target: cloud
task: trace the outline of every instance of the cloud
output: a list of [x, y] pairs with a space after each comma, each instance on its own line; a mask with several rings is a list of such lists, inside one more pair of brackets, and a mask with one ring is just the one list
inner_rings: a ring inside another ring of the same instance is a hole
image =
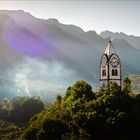
[[26, 57], [22, 63], [17, 65], [12, 69], [7, 71], [7, 75], [5, 79], [7, 79], [13, 83], [9, 86], [12, 87], [17, 91], [13, 90], [17, 93], [13, 93], [13, 95], [19, 95], [17, 96], [24, 95], [35, 96], [39, 96], [43, 98], [45, 97], [49, 100], [54, 100], [56, 95], [63, 95], [65, 92], [67, 87], [74, 83], [75, 81], [80, 79], [80, 78], [77, 73], [77, 72], [72, 69], [66, 64], [63, 62], [58, 61], [54, 60], [50, 61], [46, 61], [38, 59], [27, 57]]

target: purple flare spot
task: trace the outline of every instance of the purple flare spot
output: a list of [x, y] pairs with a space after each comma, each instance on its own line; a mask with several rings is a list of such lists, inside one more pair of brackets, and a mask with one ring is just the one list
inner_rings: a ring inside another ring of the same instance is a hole
[[4, 38], [9, 46], [10, 46], [27, 55], [34, 57], [42, 56], [47, 50], [48, 49], [50, 48], [50, 45], [42, 39], [40, 38], [36, 35], [28, 30], [24, 28], [20, 28], [16, 27], [15, 23], [14, 25], [9, 23], [5, 28], [4, 33]]

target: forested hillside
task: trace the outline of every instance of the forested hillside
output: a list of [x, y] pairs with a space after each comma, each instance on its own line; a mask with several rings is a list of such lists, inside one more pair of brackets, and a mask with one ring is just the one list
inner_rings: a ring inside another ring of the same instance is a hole
[[[31, 140], [54, 139], [74, 139], [112, 139], [133, 139], [140, 138], [139, 130], [140, 120], [140, 95], [135, 93], [131, 91], [131, 80], [126, 77], [123, 81], [123, 89], [121, 92], [120, 89], [116, 84], [114, 87], [108, 87], [105, 89], [99, 89], [99, 91], [94, 92], [89, 84], [84, 81], [78, 81], [74, 84], [68, 88], [64, 96], [62, 97], [58, 95], [54, 103], [49, 107], [44, 107], [44, 106], [39, 98], [30, 98], [24, 97], [20, 98], [16, 98], [12, 101], [8, 102], [9, 101], [5, 100], [3, 105], [1, 105], [1, 110], [9, 112], [10, 113], [4, 113], [2, 114], [8, 117], [4, 117], [0, 116], [0, 119], [7, 122], [0, 122], [1, 129], [0, 130], [0, 136], [2, 140], [6, 138], [10, 140], [12, 138], [22, 140]], [[15, 117], [7, 115], [12, 114], [18, 110], [19, 108], [18, 113], [14, 113]], [[3, 125], [7, 126], [4, 129]], [[20, 118], [19, 121], [16, 117]], [[13, 118], [11, 121], [11, 117]]]

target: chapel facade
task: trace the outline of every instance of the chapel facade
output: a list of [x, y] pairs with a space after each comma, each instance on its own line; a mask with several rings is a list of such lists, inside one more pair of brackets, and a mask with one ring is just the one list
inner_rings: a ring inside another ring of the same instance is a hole
[[109, 41], [104, 53], [101, 58], [100, 65], [100, 87], [104, 89], [107, 86], [112, 86], [116, 84], [120, 87], [121, 90], [121, 63], [120, 59], [112, 45], [112, 43], [113, 42]]

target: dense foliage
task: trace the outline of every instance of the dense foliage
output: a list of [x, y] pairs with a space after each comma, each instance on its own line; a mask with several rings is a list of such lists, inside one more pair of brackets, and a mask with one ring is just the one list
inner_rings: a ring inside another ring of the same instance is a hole
[[21, 135], [22, 134], [24, 129], [22, 128], [24, 127], [20, 127], [12, 123], [6, 122], [2, 120], [0, 120], [0, 140], [13, 140], [18, 139], [19, 135]]
[[[1, 114], [5, 115], [10, 112], [11, 117], [15, 117], [13, 121], [17, 120], [17, 122], [27, 122], [32, 115], [35, 114], [30, 120], [25, 128], [17, 126], [14, 123], [8, 124], [4, 122], [0, 124], [0, 138], [3, 139], [36, 140], [57, 139], [69, 140], [82, 139], [128, 139], [133, 139], [140, 138], [139, 130], [140, 122], [140, 95], [132, 93], [131, 88], [131, 80], [126, 77], [123, 82], [123, 88], [122, 92], [116, 84], [112, 87], [108, 87], [105, 89], [100, 89], [98, 92], [94, 93], [90, 85], [84, 81], [78, 81], [73, 85], [68, 88], [64, 96], [62, 98], [59, 94], [56, 98], [56, 101], [48, 108], [43, 109], [43, 104], [39, 98], [31, 97], [32, 98], [24, 97], [18, 97], [10, 101], [6, 100], [8, 99], [3, 100], [3, 105], [1, 105]], [[7, 118], [9, 122], [12, 120], [7, 117]], [[2, 116], [0, 116], [3, 120]]]
[[35, 139], [39, 140], [46, 139], [101, 139], [105, 138], [109, 139], [117, 138], [122, 139], [131, 138], [140, 138], [139, 131], [138, 129], [140, 124], [140, 96], [130, 97], [128, 93], [131, 89], [129, 84], [130, 82], [128, 78], [124, 78], [124, 87], [123, 91], [126, 93], [121, 92], [117, 85], [113, 87], [108, 87], [104, 90], [101, 90], [97, 93], [93, 93], [90, 85], [83, 81], [78, 81], [72, 86], [68, 88], [66, 93], [63, 98], [58, 96], [55, 103], [48, 109], [43, 110], [42, 112], [32, 117], [27, 127], [24, 132], [20, 137], [21, 140], [28, 139], [32, 140]]
[[0, 119], [7, 121], [12, 122], [19, 124], [24, 124], [28, 122], [30, 118], [31, 117], [44, 109], [44, 105], [40, 98], [36, 97], [19, 96], [19, 97], [14, 98], [11, 100], [5, 99], [1, 100], [0, 109]]

